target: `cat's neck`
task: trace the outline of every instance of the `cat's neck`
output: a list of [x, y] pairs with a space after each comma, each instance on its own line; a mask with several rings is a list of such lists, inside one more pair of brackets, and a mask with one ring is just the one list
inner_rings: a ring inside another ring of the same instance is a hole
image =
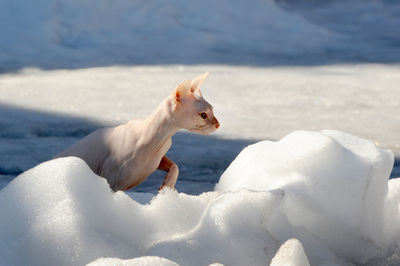
[[167, 98], [160, 104], [154, 112], [145, 119], [144, 128], [144, 132], [146, 135], [146, 139], [147, 139], [154, 144], [162, 144], [171, 138], [174, 134], [178, 132], [180, 128], [175, 125], [173, 115], [173, 104], [171, 98]]

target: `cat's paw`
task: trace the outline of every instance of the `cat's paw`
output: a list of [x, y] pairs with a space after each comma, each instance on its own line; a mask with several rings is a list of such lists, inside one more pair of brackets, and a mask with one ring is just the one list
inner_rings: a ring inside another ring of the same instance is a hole
[[177, 192], [176, 188], [172, 188], [167, 186], [164, 184], [162, 185], [158, 188], [158, 192], [171, 190], [175, 192]]

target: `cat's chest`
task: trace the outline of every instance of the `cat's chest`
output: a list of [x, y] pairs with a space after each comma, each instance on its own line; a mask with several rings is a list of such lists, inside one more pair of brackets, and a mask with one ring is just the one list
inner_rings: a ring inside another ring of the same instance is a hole
[[165, 155], [172, 145], [172, 141], [170, 139], [165, 142], [161, 144], [145, 145], [142, 147], [138, 147], [138, 150], [133, 159], [135, 161], [136, 169], [140, 171], [142, 175], [143, 174], [149, 175], [157, 169], [163, 156]]

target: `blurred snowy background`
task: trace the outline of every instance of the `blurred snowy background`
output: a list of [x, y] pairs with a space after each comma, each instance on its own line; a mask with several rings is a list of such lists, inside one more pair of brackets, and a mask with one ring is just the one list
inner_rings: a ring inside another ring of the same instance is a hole
[[[204, 97], [213, 104], [222, 126], [215, 135], [205, 137], [183, 132], [174, 137], [174, 143], [169, 155], [180, 167], [181, 171], [177, 186], [178, 191], [194, 194], [212, 190], [222, 173], [242, 148], [260, 139], [276, 140], [296, 129], [334, 129], [341, 130], [372, 140], [382, 147], [392, 149], [398, 157], [400, 150], [399, 134], [400, 130], [400, 2], [392, 0], [356, 0], [302, 1], [298, 0], [202, 1], [143, 1], [75, 0], [67, 1], [45, 0], [2, 0], [0, 7], [0, 189], [9, 183], [16, 175], [50, 158], [96, 128], [120, 123], [149, 114], [158, 104], [181, 80], [193, 78], [206, 71], [211, 71], [210, 79], [204, 84]], [[134, 190], [154, 192], [161, 182], [162, 174], [157, 173]], [[397, 161], [391, 177], [400, 176], [399, 165]]]
[[178, 0], [164, 1], [160, 0], [148, 1], [72, 0], [68, 1], [54, 0], [42, 0], [33, 2], [28, 0], [2, 0], [0, 6], [0, 14], [2, 34], [0, 41], [1, 54], [0, 61], [0, 69], [5, 72], [31, 66], [43, 69], [92, 67], [113, 65], [208, 64], [226, 64], [260, 66], [293, 65], [314, 65], [338, 63], [398, 63], [400, 59], [399, 46], [400, 5], [396, 0], [352, 0], [348, 1], [336, 0], [317, 1], [283, 0], [215, 1], [207, 0], [199, 2]]

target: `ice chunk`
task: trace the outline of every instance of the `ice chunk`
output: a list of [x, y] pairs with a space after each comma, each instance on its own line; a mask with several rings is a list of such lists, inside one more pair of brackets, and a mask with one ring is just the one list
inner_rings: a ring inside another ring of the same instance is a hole
[[310, 265], [306, 255], [304, 252], [304, 250], [303, 246], [300, 241], [294, 238], [292, 238], [285, 242], [279, 249], [277, 253], [272, 260], [270, 266], [283, 266], [281, 265], [290, 266], [308, 266]]
[[340, 255], [361, 263], [381, 252], [380, 246], [383, 240], [383, 225], [384, 203], [387, 192], [387, 182], [394, 162], [393, 153], [379, 148], [371, 142], [348, 134], [336, 131], [309, 132], [305, 131], [295, 131], [277, 142], [264, 141], [250, 146], [243, 150], [225, 172], [216, 186], [216, 191], [233, 191], [244, 188], [257, 191], [266, 191], [281, 189], [285, 191], [285, 210], [290, 224], [296, 226], [305, 228], [310, 232], [326, 242], [330, 248]]
[[398, 246], [400, 246], [400, 222], [399, 224], [400, 218], [400, 179], [390, 179], [389, 182], [389, 190], [388, 195], [386, 199], [385, 206], [385, 222], [384, 226], [385, 232], [385, 242], [389, 243], [398, 242]]

